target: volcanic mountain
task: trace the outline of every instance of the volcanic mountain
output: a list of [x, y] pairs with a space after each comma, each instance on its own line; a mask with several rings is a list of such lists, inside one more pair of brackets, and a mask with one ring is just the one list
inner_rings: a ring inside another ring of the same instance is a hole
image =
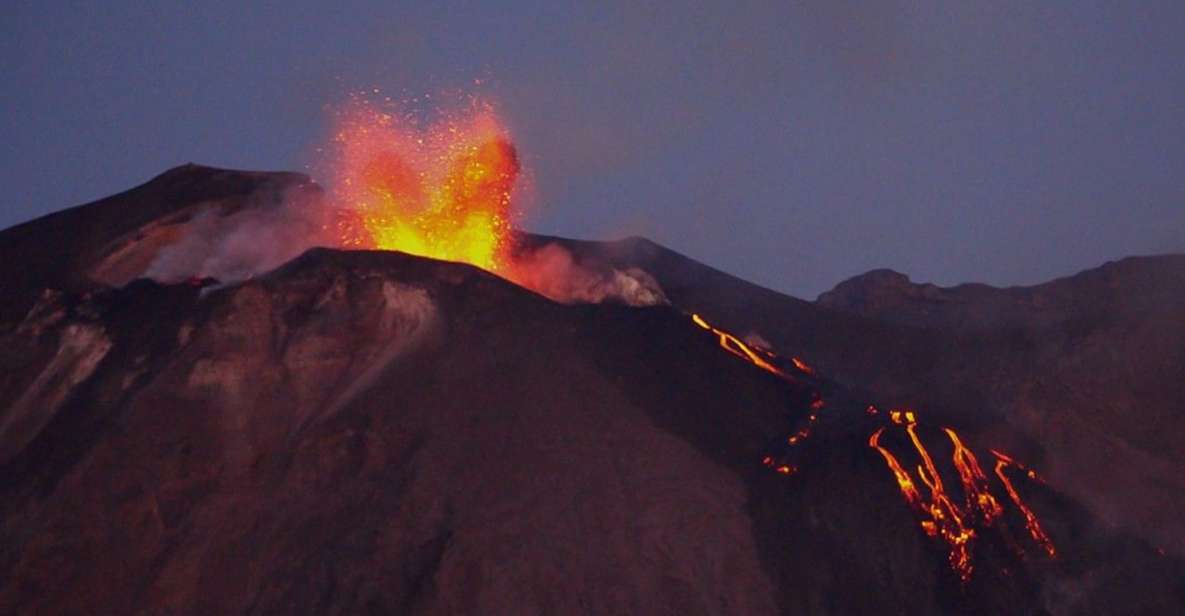
[[521, 234], [514, 248], [524, 260], [562, 250], [567, 281], [597, 290], [555, 296], [556, 283], [526, 288], [475, 267], [393, 252], [322, 249], [288, 239], [319, 228], [311, 219], [273, 213], [320, 190], [298, 174], [233, 172], [187, 165], [130, 191], [0, 232], [0, 611], [7, 613], [1168, 613], [1185, 601], [1185, 567], [1181, 560], [1181, 431], [1184, 258], [1132, 259], [1030, 289], [932, 288], [891, 272], [870, 272], [809, 303], [757, 287], [639, 238], [603, 244]]

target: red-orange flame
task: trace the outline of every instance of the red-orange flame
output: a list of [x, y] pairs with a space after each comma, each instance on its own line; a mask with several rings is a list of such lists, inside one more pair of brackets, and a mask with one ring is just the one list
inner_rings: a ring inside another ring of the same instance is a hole
[[468, 263], [494, 272], [504, 269], [513, 217], [511, 195], [519, 170], [517, 155], [505, 129], [491, 107], [479, 104], [420, 129], [410, 119], [398, 117], [358, 99], [338, 114], [329, 169], [335, 199], [348, 213], [338, 226], [342, 243], [349, 247], [398, 250], [418, 255]]

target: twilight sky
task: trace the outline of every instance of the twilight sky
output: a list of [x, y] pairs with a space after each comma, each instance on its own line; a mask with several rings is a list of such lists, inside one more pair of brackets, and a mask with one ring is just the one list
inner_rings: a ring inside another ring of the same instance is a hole
[[809, 299], [847, 277], [880, 266], [907, 272], [915, 281], [1031, 284], [1127, 255], [1185, 250], [1185, 1], [1139, 2], [994, 0], [990, 2], [809, 0], [804, 2], [622, 3], [497, 2], [471, 3], [383, 2], [137, 2], [102, 2], [7, 2], [0, 10], [0, 179], [4, 187], [0, 228], [121, 191], [185, 161], [235, 168], [303, 170], [325, 133], [325, 107], [364, 87], [401, 97], [472, 88], [497, 103], [536, 182], [529, 230], [600, 240], [641, 234], [728, 272]]

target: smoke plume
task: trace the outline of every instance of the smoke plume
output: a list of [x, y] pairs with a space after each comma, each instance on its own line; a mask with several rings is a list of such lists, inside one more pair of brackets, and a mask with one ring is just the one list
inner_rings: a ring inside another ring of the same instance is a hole
[[192, 278], [213, 278], [223, 283], [231, 283], [248, 279], [273, 269], [315, 246], [335, 246], [336, 240], [329, 232], [332, 211], [319, 191], [297, 186], [286, 191], [278, 201], [272, 195], [257, 195], [238, 211], [228, 214], [221, 207], [213, 206], [198, 213], [185, 226], [179, 240], [160, 250], [142, 275], [163, 282], [172, 283]]
[[648, 306], [669, 303], [658, 282], [648, 273], [636, 267], [621, 270], [602, 264], [579, 263], [568, 250], [556, 243], [549, 243], [537, 249], [516, 256], [512, 263], [511, 279], [518, 284], [561, 303], [599, 303], [607, 301], [633, 306]]

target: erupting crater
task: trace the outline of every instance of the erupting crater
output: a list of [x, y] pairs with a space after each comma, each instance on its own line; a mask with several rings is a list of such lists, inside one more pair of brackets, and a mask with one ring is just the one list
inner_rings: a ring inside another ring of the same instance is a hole
[[513, 220], [512, 195], [520, 169], [517, 153], [504, 126], [491, 105], [475, 101], [466, 111], [451, 114], [423, 127], [408, 115], [396, 115], [358, 98], [338, 113], [328, 165], [334, 201], [343, 208], [336, 228], [342, 245], [349, 248], [395, 250], [438, 259], [467, 263], [489, 271], [506, 274]]

